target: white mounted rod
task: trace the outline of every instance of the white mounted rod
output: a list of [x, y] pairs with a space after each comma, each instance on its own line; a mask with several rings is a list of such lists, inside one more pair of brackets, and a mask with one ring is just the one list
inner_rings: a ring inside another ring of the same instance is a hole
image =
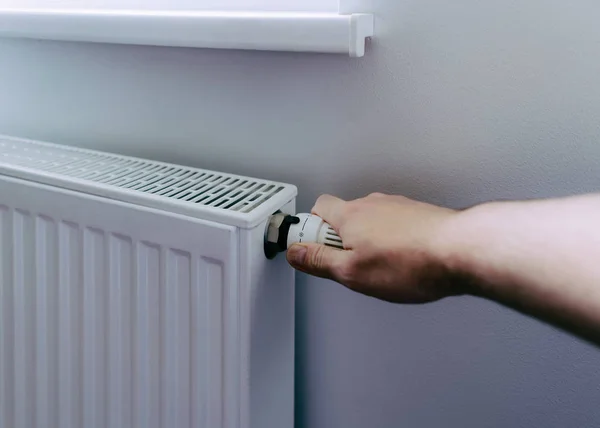
[[198, 11], [95, 10], [25, 9], [0, 9], [0, 37], [43, 39], [66, 41], [203, 48], [333, 53], [346, 54], [352, 57], [363, 57], [365, 52], [365, 39], [374, 35], [373, 14], [354, 14], [342, 15], [334, 13]]

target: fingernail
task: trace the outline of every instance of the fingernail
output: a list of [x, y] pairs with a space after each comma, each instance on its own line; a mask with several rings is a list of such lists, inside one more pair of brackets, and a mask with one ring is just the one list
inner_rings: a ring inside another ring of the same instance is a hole
[[294, 265], [303, 265], [306, 257], [307, 251], [306, 247], [299, 245], [293, 245], [288, 251], [288, 260]]

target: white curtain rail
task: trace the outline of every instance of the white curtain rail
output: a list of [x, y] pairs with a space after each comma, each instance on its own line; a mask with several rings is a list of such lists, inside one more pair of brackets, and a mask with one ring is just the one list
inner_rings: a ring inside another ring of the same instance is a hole
[[374, 35], [373, 14], [354, 14], [344, 15], [332, 13], [184, 11], [98, 10], [86, 10], [0, 9], [0, 37], [25, 38], [71, 41], [202, 48], [310, 52], [346, 54], [352, 57], [363, 57], [365, 50], [365, 39]]

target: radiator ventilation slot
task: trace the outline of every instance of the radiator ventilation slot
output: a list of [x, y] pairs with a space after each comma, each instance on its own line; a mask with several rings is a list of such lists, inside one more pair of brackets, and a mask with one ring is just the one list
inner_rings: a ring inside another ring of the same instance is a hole
[[152, 161], [106, 153], [26, 140], [7, 138], [0, 138], [0, 165], [10, 168], [19, 167], [57, 176], [110, 186], [132, 192], [138, 192], [187, 203], [217, 208], [240, 213], [250, 213], [284, 189], [285, 185], [278, 183]]

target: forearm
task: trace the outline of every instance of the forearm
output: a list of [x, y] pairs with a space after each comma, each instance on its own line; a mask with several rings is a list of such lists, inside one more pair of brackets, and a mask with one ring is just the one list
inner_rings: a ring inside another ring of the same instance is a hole
[[527, 314], [540, 318], [594, 341], [600, 344], [600, 195], [587, 196], [543, 201], [496, 203], [486, 204], [461, 212], [449, 224], [445, 240], [446, 262], [470, 293], [494, 300]]
[[552, 323], [600, 344], [600, 194], [542, 201], [489, 203], [459, 212], [397, 196], [374, 194], [361, 199], [348, 202], [326, 195], [319, 198], [312, 211], [333, 226], [343, 239], [345, 250], [341, 251], [324, 246], [304, 243], [288, 249], [288, 259], [293, 266], [307, 273], [334, 280], [357, 292], [395, 303], [424, 303], [466, 293], [491, 299], [523, 312]]

